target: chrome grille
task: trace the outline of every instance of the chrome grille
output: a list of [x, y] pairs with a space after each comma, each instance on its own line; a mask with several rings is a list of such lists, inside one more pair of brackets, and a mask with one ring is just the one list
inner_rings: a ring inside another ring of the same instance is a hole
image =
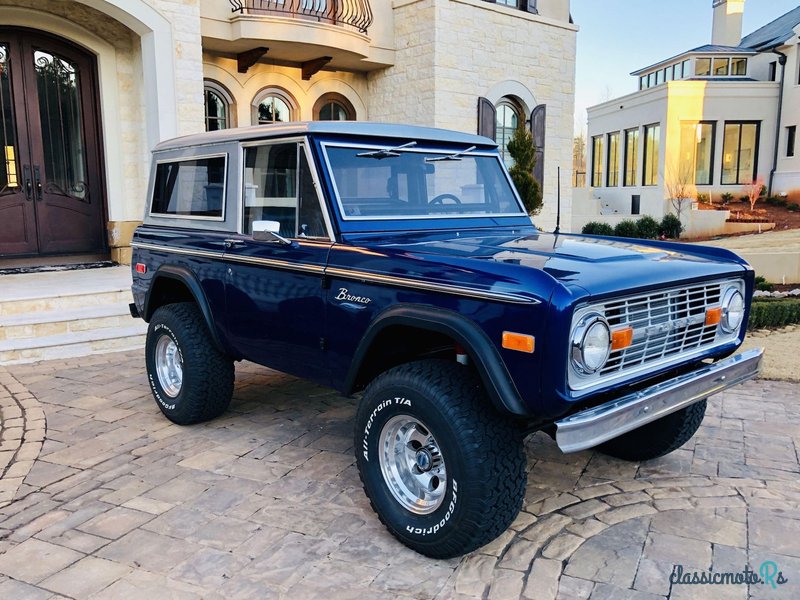
[[632, 346], [612, 352], [607, 363], [600, 371], [600, 377], [627, 369], [700, 348], [715, 341], [717, 325], [705, 325], [706, 310], [720, 305], [723, 283], [716, 282], [612, 301], [596, 307], [606, 318], [612, 330], [631, 326], [634, 331]]

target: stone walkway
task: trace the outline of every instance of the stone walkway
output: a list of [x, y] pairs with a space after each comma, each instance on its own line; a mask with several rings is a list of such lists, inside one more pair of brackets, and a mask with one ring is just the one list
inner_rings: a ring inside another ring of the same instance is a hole
[[[687, 446], [662, 459], [642, 464], [626, 463], [589, 452], [563, 456], [548, 437], [538, 434], [526, 441], [530, 472], [524, 510], [511, 529], [490, 545], [460, 560], [432, 561], [405, 549], [382, 528], [361, 491], [352, 452], [352, 421], [356, 403], [333, 392], [250, 364], [237, 366], [237, 386], [231, 411], [212, 423], [180, 428], [164, 419], [151, 398], [138, 351], [0, 369], [0, 408], [3, 418], [0, 493], [0, 598], [293, 598], [637, 598], [800, 598], [800, 385], [786, 382], [754, 381], [712, 399], [702, 429]], [[690, 572], [779, 569], [788, 582], [782, 585], [670, 585], [675, 564]]]

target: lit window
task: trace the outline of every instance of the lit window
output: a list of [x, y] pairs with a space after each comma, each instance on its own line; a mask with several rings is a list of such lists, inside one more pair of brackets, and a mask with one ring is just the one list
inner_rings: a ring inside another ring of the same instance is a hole
[[607, 187], [617, 187], [619, 184], [619, 146], [620, 136], [619, 132], [608, 133], [607, 182]]
[[695, 76], [710, 76], [711, 72], [711, 58], [697, 58], [695, 64]]
[[592, 187], [601, 187], [603, 180], [603, 136], [594, 136], [592, 139]]
[[660, 137], [660, 124], [646, 125], [644, 131], [644, 153], [643, 186], [656, 186], [658, 182], [659, 151]]
[[639, 128], [631, 129], [625, 131], [625, 145], [624, 149], [625, 159], [625, 168], [623, 186], [635, 186], [637, 181], [638, 159], [639, 133]]
[[730, 122], [725, 124], [723, 148], [722, 184], [737, 184], [741, 185], [749, 182], [756, 178], [756, 172], [760, 123], [742, 123]]
[[727, 76], [729, 72], [729, 58], [715, 58], [713, 62], [713, 76]]
[[685, 178], [687, 182], [692, 182], [696, 185], [709, 185], [713, 184], [712, 175], [713, 155], [715, 132], [715, 123], [709, 122], [682, 122], [681, 126], [679, 175]]

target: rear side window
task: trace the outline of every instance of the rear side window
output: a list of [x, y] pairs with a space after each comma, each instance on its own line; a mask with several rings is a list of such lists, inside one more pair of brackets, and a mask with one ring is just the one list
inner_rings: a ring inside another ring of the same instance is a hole
[[160, 216], [202, 218], [218, 220], [224, 220], [226, 163], [226, 155], [212, 157], [157, 163], [151, 211], [151, 215]]

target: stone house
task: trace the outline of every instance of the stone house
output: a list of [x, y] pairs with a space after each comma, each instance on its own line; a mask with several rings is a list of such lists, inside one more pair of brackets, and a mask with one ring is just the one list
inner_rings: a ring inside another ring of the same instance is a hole
[[481, 132], [504, 142], [518, 124], [532, 121], [543, 158], [539, 166], [546, 206], [535, 222], [548, 229], [554, 225], [558, 165], [562, 167], [562, 213], [569, 219], [571, 130], [574, 101], [575, 46], [577, 29], [570, 17], [568, 0], [0, 0], [0, 103], [4, 160], [0, 161], [0, 259], [40, 258], [43, 263], [56, 263], [66, 255], [83, 255], [129, 262], [131, 233], [143, 216], [151, 148], [161, 140], [204, 130], [292, 120], [345, 119], [397, 122]]

